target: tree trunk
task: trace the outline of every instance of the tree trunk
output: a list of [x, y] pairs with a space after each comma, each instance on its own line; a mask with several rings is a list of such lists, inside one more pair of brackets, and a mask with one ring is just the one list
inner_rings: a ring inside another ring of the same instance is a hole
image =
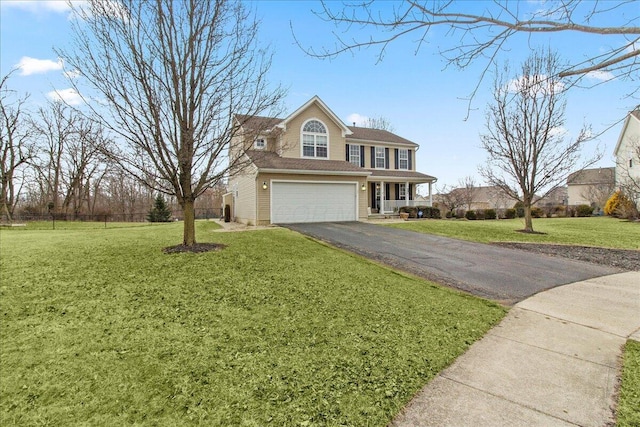
[[195, 215], [194, 202], [191, 200], [185, 200], [183, 206], [184, 223], [183, 236], [183, 245], [188, 246], [192, 246], [196, 243], [195, 236]]
[[531, 205], [525, 203], [524, 207], [525, 221], [525, 225], [524, 232], [532, 233], [534, 231], [533, 229], [532, 220]]

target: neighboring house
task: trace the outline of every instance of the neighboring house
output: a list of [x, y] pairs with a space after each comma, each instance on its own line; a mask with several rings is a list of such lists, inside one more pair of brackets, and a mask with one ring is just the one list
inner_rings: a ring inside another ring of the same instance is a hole
[[616, 159], [615, 176], [615, 185], [617, 189], [621, 189], [631, 197], [635, 199], [637, 205], [640, 204], [640, 105], [635, 110], [631, 111], [626, 118], [624, 122], [623, 127], [614, 150], [614, 155]]
[[231, 215], [238, 222], [259, 225], [283, 223], [334, 221], [350, 221], [366, 219], [370, 213], [395, 213], [400, 206], [415, 204], [416, 184], [427, 183], [431, 198], [431, 185], [437, 179], [416, 171], [416, 155], [419, 145], [387, 131], [345, 125], [325, 104], [321, 99], [316, 96], [284, 119], [277, 118], [236, 116], [236, 121], [243, 136], [233, 141], [230, 147], [230, 159], [245, 160], [246, 167], [231, 173], [224, 203], [231, 205]]
[[601, 168], [586, 169], [572, 173], [567, 177], [568, 199], [567, 205], [571, 206], [588, 205], [597, 208], [603, 208], [607, 200], [613, 192], [615, 187], [614, 182], [615, 168], [611, 167]]
[[445, 194], [433, 196], [439, 202], [445, 205], [455, 205], [456, 209], [461, 208], [466, 210], [493, 209], [497, 210], [510, 208], [514, 205], [515, 201], [507, 195], [498, 186], [480, 186], [465, 188], [467, 187], [456, 188]]
[[545, 209], [551, 209], [555, 208], [559, 206], [566, 206], [568, 199], [568, 187], [558, 187], [553, 189], [545, 196], [541, 198], [536, 196], [534, 199], [535, 201], [535, 206]]

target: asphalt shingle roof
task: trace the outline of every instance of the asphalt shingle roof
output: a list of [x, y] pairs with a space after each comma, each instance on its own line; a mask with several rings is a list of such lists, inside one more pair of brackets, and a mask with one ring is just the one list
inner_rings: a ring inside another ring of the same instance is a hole
[[610, 167], [608, 168], [602, 168], [586, 169], [570, 174], [567, 179], [567, 185], [572, 185], [604, 184], [614, 183], [615, 169], [616, 168]]
[[379, 129], [363, 128], [365, 127], [348, 126], [349, 130], [353, 131], [352, 135], [347, 135], [346, 140], [353, 140], [372, 141], [381, 142], [386, 142], [406, 145], [417, 146], [419, 145], [388, 131]]
[[342, 172], [359, 173], [364, 176], [369, 174], [369, 171], [361, 168], [345, 161], [311, 159], [282, 157], [275, 153], [270, 151], [254, 150], [247, 150], [247, 154], [253, 163], [260, 169], [293, 170], [315, 171], [322, 172]]

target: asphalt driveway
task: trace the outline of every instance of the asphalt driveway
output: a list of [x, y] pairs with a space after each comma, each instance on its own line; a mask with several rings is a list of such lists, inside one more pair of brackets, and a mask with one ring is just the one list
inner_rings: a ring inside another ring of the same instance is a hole
[[584, 262], [484, 244], [464, 241], [359, 222], [339, 223], [310, 223], [284, 225], [290, 229], [400, 270], [486, 298], [496, 300], [506, 304], [513, 304], [541, 291], [561, 285], [582, 281], [592, 278], [621, 272], [623, 270]]

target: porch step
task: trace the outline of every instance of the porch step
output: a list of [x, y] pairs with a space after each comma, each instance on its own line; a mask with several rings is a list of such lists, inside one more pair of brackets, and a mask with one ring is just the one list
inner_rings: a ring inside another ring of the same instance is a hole
[[370, 214], [368, 215], [368, 219], [388, 219], [399, 218], [399, 214], [395, 213], [390, 213], [386, 214]]

